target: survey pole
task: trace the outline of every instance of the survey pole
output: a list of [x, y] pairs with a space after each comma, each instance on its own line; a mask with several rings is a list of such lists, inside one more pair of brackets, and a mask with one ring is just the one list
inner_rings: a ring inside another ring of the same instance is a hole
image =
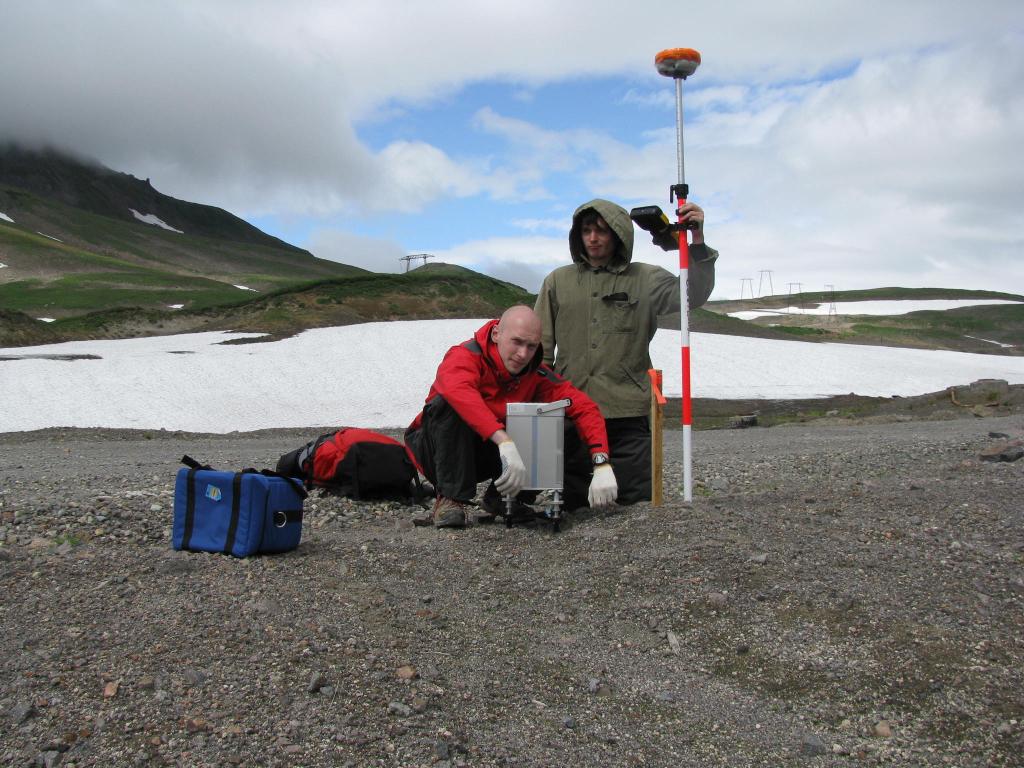
[[656, 68], [660, 74], [674, 78], [676, 90], [677, 151], [678, 182], [670, 188], [670, 202], [674, 200], [677, 205], [677, 226], [679, 230], [679, 261], [682, 391], [683, 473], [683, 497], [686, 502], [692, 502], [692, 397], [691, 393], [688, 290], [689, 255], [686, 227], [681, 210], [688, 196], [685, 174], [683, 144], [683, 81], [695, 72], [701, 61], [700, 53], [688, 47], [662, 50], [655, 57]]

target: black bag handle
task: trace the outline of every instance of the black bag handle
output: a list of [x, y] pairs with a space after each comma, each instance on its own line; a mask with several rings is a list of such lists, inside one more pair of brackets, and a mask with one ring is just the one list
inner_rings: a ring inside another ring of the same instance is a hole
[[[269, 477], [276, 477], [285, 480], [293, 489], [300, 498], [304, 500], [308, 497], [308, 493], [304, 486], [293, 478], [273, 470], [268, 469], [258, 470], [254, 468], [246, 468], [237, 474], [256, 473]], [[187, 455], [183, 455], [181, 462], [190, 468], [193, 472], [197, 470], [213, 470], [210, 465], [201, 464], [191, 457]]]
[[182, 456], [181, 463], [194, 470], [211, 470], [212, 466], [201, 464], [187, 454]]

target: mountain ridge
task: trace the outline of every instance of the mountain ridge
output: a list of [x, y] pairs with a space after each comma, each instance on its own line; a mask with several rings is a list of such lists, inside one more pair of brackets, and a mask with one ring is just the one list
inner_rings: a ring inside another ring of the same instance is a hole
[[92, 213], [132, 223], [141, 220], [131, 212], [134, 208], [141, 216], [154, 216], [180, 232], [199, 237], [208, 237], [308, 253], [304, 250], [266, 233], [237, 216], [219, 207], [181, 200], [160, 192], [153, 187], [150, 179], [141, 180], [130, 174], [113, 170], [94, 160], [76, 157], [71, 153], [50, 147], [31, 149], [10, 142], [0, 145], [0, 184], [17, 188]]
[[178, 307], [198, 309], [237, 302], [244, 290], [265, 292], [313, 281], [371, 273], [360, 268], [323, 259], [265, 233], [225, 210], [173, 198], [156, 191], [149, 182], [54, 149], [34, 150], [0, 142], [0, 274], [0, 309], [59, 320], [98, 311], [137, 307], [145, 311]]

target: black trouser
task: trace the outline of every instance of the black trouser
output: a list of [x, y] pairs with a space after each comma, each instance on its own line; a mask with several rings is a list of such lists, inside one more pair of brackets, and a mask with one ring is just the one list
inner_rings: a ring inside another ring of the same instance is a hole
[[[617, 503], [622, 505], [651, 500], [651, 436], [648, 416], [609, 419], [605, 421], [610, 447], [610, 459], [618, 486]], [[564, 468], [565, 508], [569, 510], [588, 506], [588, 493], [593, 469], [590, 451], [582, 442], [572, 422], [566, 422], [564, 447], [565, 463]]]
[[469, 427], [448, 403], [439, 394], [424, 406], [420, 428], [405, 432], [405, 441], [416, 458], [428, 480], [434, 485], [438, 495], [464, 502], [472, 501], [476, 494], [476, 487], [479, 482], [498, 477], [501, 467], [497, 446], [489, 440], [485, 440]]

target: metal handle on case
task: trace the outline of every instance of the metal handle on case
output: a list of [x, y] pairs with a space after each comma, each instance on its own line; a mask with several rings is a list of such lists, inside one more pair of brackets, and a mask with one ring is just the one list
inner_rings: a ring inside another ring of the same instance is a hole
[[561, 400], [539, 405], [536, 412], [539, 414], [561, 409], [569, 407], [571, 404], [571, 399], [565, 398]]

